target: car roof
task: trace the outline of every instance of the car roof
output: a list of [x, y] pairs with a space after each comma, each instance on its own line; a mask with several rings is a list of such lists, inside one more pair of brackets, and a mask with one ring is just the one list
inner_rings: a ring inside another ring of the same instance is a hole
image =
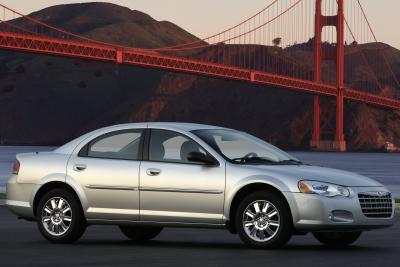
[[120, 124], [107, 127], [98, 130], [106, 131], [123, 129], [136, 128], [148, 128], [163, 129], [167, 129], [185, 131], [189, 131], [205, 129], [227, 129], [222, 127], [202, 124], [189, 123], [175, 122], [148, 122], [144, 123], [132, 123]]
[[189, 131], [205, 129], [222, 129], [222, 127], [209, 125], [201, 124], [190, 123], [172, 122], [149, 122], [151, 123], [146, 123], [148, 124], [148, 128], [164, 128], [177, 129], [185, 131]]

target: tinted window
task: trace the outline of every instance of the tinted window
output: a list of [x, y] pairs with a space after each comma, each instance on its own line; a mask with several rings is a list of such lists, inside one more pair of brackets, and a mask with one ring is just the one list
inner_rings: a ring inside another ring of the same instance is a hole
[[206, 154], [206, 152], [195, 142], [187, 137], [175, 132], [163, 130], [152, 130], [151, 134], [149, 152], [149, 159], [152, 161], [173, 162], [182, 163], [194, 163], [187, 160], [187, 157], [190, 152], [200, 152]]
[[87, 156], [91, 157], [100, 158], [117, 159], [136, 160], [139, 158], [139, 152], [140, 140], [142, 133], [139, 129], [136, 131], [131, 131], [117, 132], [113, 134], [109, 134], [95, 141], [89, 145]]

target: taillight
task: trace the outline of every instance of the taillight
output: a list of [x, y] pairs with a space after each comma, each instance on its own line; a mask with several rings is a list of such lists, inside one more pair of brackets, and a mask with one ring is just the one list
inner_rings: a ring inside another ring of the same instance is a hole
[[20, 167], [20, 163], [17, 159], [14, 161], [13, 168], [13, 174], [14, 174], [18, 175]]

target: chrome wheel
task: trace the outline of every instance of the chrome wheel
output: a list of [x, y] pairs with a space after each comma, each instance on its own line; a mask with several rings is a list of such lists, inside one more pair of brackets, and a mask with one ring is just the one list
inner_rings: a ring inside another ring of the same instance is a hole
[[47, 201], [43, 207], [42, 212], [41, 220], [44, 228], [50, 235], [55, 236], [60, 236], [66, 233], [71, 226], [72, 218], [72, 210], [70, 205], [64, 198], [58, 197], [53, 197]]
[[256, 200], [248, 205], [244, 211], [242, 222], [244, 230], [248, 237], [255, 241], [259, 242], [263, 242], [271, 240], [277, 233], [279, 229], [280, 225], [280, 215], [278, 211], [274, 205], [268, 201], [264, 200]]

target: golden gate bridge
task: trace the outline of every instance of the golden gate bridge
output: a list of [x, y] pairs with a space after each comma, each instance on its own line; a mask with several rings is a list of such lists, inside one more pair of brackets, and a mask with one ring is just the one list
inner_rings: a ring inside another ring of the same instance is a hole
[[[386, 46], [378, 41], [360, 0], [273, 0], [256, 14], [225, 30], [207, 37], [190, 42], [162, 47], [130, 47], [101, 40], [97, 40], [62, 29], [33, 17], [25, 15], [0, 3], [0, 49], [109, 62], [159, 69], [169, 71], [214, 77], [267, 85], [313, 94], [314, 98], [313, 135], [310, 143], [313, 148], [341, 151], [346, 151], [344, 131], [344, 100], [364, 103], [385, 109], [400, 110], [400, 83], [384, 50]], [[324, 119], [320, 110], [320, 96], [326, 96], [336, 100], [336, 123], [332, 140], [323, 140], [320, 135], [330, 127], [327, 123], [320, 123]], [[357, 77], [361, 65], [368, 79]], [[378, 52], [371, 54], [372, 49]]]

